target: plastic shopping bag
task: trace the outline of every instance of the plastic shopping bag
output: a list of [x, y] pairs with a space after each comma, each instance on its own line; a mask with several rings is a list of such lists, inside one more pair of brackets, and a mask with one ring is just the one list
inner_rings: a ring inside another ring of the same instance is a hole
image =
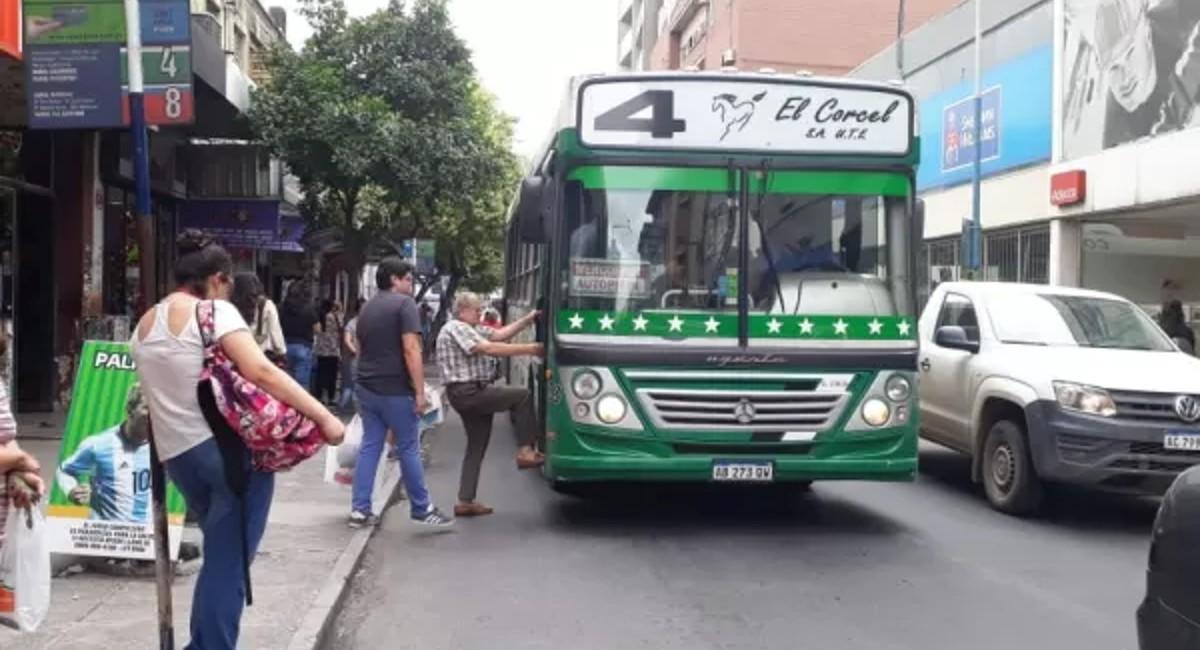
[[338, 465], [342, 468], [354, 468], [358, 458], [363, 435], [363, 429], [361, 417], [357, 415], [347, 424], [343, 442], [337, 448]]
[[0, 623], [6, 623], [23, 631], [34, 631], [41, 623], [49, 610], [51, 593], [51, 571], [50, 554], [46, 538], [46, 521], [37, 507], [28, 510], [12, 507], [5, 523], [5, 540], [0, 549]]

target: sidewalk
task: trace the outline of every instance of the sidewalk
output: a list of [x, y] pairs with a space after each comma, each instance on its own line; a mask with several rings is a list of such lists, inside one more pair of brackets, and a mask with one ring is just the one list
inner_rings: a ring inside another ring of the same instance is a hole
[[[353, 531], [346, 526], [350, 488], [322, 482], [324, 452], [292, 471], [278, 475], [267, 531], [252, 569], [255, 602], [243, 618], [240, 647], [257, 649], [278, 648], [305, 650], [315, 647], [341, 600], [349, 577], [354, 573], [373, 530]], [[0, 647], [27, 650], [68, 650], [104, 647], [133, 650], [158, 648], [155, 584], [153, 578], [119, 577], [87, 572], [53, 579], [51, 613], [36, 633], [23, 636], [0, 626]], [[195, 575], [176, 577], [173, 589], [176, 648], [185, 646], [188, 636], [188, 618]], [[19, 442], [40, 459], [46, 478], [52, 476], [60, 442], [26, 437], [22, 428]], [[381, 471], [388, 472], [382, 492], [391, 495], [397, 483], [399, 469], [395, 463], [381, 463]], [[199, 538], [198, 532], [189, 528], [184, 539]], [[71, 563], [69, 558], [56, 558], [56, 567]]]

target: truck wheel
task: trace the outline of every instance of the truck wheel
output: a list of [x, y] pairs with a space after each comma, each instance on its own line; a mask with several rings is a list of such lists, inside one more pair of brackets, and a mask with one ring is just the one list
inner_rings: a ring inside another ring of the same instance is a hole
[[1043, 497], [1042, 483], [1035, 472], [1023, 426], [1010, 420], [1001, 420], [993, 424], [987, 435], [984, 445], [982, 463], [982, 478], [987, 498], [995, 509], [1013, 515], [1027, 515], [1037, 510]]

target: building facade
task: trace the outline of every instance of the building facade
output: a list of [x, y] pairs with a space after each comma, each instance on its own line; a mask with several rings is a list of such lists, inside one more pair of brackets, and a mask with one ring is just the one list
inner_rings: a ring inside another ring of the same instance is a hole
[[[841, 0], [834, 2], [823, 0], [663, 0], [657, 8], [657, 34], [653, 41], [647, 69], [718, 69], [729, 66], [745, 70], [773, 69], [782, 72], [805, 70], [821, 75], [842, 75], [894, 40], [901, 24], [907, 30], [957, 4], [960, 0]], [[906, 8], [902, 21], [899, 10], [902, 5]]]
[[[981, 222], [984, 230], [983, 273], [985, 279], [1052, 283], [1108, 291], [1124, 296], [1155, 315], [1165, 300], [1181, 299], [1189, 317], [1200, 318], [1200, 179], [1193, 171], [1200, 162], [1200, 38], [1200, 4], [1186, 0], [1017, 0], [983, 3], [983, 82], [980, 151], [982, 162]], [[973, 136], [973, 3], [969, 1], [915, 30], [905, 40], [904, 79], [919, 100], [922, 156], [917, 188], [926, 204], [926, 278], [930, 285], [960, 275], [962, 221], [971, 215]], [[895, 43], [857, 68], [852, 75], [875, 79], [895, 77]]]
[[659, 36], [659, 22], [663, 0], [621, 0], [619, 4], [618, 43], [618, 68], [627, 72], [644, 70], [650, 68], [650, 57]]

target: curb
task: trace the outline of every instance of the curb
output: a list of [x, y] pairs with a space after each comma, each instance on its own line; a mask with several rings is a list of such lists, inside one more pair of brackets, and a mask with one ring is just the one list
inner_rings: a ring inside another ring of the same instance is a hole
[[[340, 612], [349, 588], [350, 582], [362, 562], [368, 542], [378, 530], [378, 525], [355, 533], [346, 549], [342, 552], [314, 600], [309, 607], [296, 631], [287, 646], [287, 650], [317, 650], [323, 646], [329, 633], [333, 621]], [[401, 478], [398, 471], [384, 486], [384, 493], [393, 497]]]

